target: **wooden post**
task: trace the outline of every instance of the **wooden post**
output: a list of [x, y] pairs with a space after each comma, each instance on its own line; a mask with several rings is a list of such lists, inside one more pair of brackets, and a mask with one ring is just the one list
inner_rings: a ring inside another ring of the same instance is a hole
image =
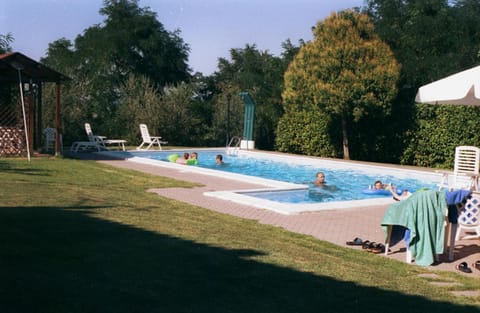
[[56, 84], [56, 108], [55, 113], [56, 111], [55, 120], [55, 127], [56, 131], [55, 134], [55, 156], [59, 156], [60, 154], [60, 84], [58, 81]]
[[29, 85], [29, 87], [27, 99], [27, 112], [28, 134], [29, 142], [28, 140], [29, 146], [29, 150], [31, 154], [33, 150], [34, 152], [34, 110], [35, 112], [33, 98], [31, 91], [31, 85]]

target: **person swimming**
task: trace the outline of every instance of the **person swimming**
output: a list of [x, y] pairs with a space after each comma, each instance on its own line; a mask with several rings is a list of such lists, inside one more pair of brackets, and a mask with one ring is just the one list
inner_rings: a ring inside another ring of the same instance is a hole
[[403, 200], [411, 196], [412, 194], [409, 190], [405, 189], [400, 192], [397, 189], [396, 191], [392, 185], [387, 185], [384, 189], [390, 191], [392, 195], [394, 200], [399, 201]]
[[190, 156], [188, 152], [185, 152], [183, 156], [184, 157], [177, 158], [175, 162], [181, 164], [186, 164], [186, 162], [189, 158]]
[[224, 164], [223, 160], [223, 156], [221, 154], [217, 154], [219, 155], [216, 155], [216, 164], [218, 165], [222, 165]]
[[314, 181], [314, 185], [319, 186], [324, 186], [326, 183], [325, 178], [325, 174], [322, 172], [317, 172], [316, 176], [316, 180]]
[[329, 191], [336, 191], [339, 189], [334, 185], [328, 185], [325, 179], [325, 174], [322, 172], [317, 172], [315, 181], [313, 183], [316, 187], [320, 187], [322, 189]]
[[198, 154], [196, 152], [192, 152], [190, 155], [190, 156], [186, 162], [187, 165], [198, 165], [199, 161], [198, 160]]
[[379, 180], [376, 180], [373, 186], [374, 191], [375, 190], [383, 190], [385, 189], [385, 185]]

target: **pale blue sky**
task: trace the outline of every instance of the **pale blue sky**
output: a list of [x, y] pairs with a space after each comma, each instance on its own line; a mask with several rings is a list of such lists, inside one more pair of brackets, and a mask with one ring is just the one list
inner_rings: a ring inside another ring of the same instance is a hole
[[[218, 57], [229, 58], [231, 48], [243, 48], [247, 44], [256, 44], [257, 48], [278, 55], [282, 52], [281, 43], [290, 38], [295, 45], [299, 39], [312, 40], [311, 27], [334, 11], [364, 5], [364, 0], [139, 0], [139, 7], [150, 7], [157, 15], [158, 19], [169, 32], [180, 28], [180, 37], [190, 46], [189, 65], [193, 70], [208, 75], [216, 70]], [[90, 26], [102, 23], [103, 19], [98, 12], [103, 5], [103, 0], [0, 0], [0, 35], [11, 33], [15, 40], [12, 45], [13, 49], [37, 60], [44, 56], [49, 43], [63, 37], [72, 40]]]

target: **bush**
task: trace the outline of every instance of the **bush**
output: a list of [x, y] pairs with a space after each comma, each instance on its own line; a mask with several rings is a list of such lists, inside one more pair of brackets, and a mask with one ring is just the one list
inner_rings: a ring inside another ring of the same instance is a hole
[[332, 141], [331, 130], [332, 121], [329, 116], [321, 112], [314, 112], [298, 111], [284, 114], [280, 120], [277, 127], [276, 146], [277, 150], [283, 152], [297, 153], [316, 156], [329, 157], [337, 157], [341, 154], [339, 152], [341, 147], [336, 148]]
[[426, 167], [441, 168], [453, 168], [454, 160], [455, 147], [463, 145], [480, 146], [480, 125], [479, 120], [480, 112], [480, 108], [471, 106], [435, 105], [430, 105], [420, 104], [416, 106], [416, 125], [411, 132], [411, 138], [406, 148], [403, 153], [400, 163]]

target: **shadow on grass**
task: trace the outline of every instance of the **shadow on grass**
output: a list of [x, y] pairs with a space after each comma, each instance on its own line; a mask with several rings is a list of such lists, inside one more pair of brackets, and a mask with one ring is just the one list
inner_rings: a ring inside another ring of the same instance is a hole
[[22, 169], [17, 167], [12, 167], [10, 162], [7, 162], [0, 160], [0, 172], [12, 172], [21, 174], [34, 175], [44, 175], [44, 176], [48, 175], [46, 170], [39, 169], [33, 168], [31, 167]]
[[0, 259], [0, 312], [175, 312], [286, 312], [446, 312], [469, 313], [478, 311], [477, 307], [456, 305], [446, 302], [436, 302], [420, 297], [368, 287], [258, 262], [248, 258], [259, 254], [254, 250], [229, 250], [177, 238], [95, 218], [93, 214], [98, 207], [58, 208], [53, 207], [0, 207], [0, 238], [1, 242]]

